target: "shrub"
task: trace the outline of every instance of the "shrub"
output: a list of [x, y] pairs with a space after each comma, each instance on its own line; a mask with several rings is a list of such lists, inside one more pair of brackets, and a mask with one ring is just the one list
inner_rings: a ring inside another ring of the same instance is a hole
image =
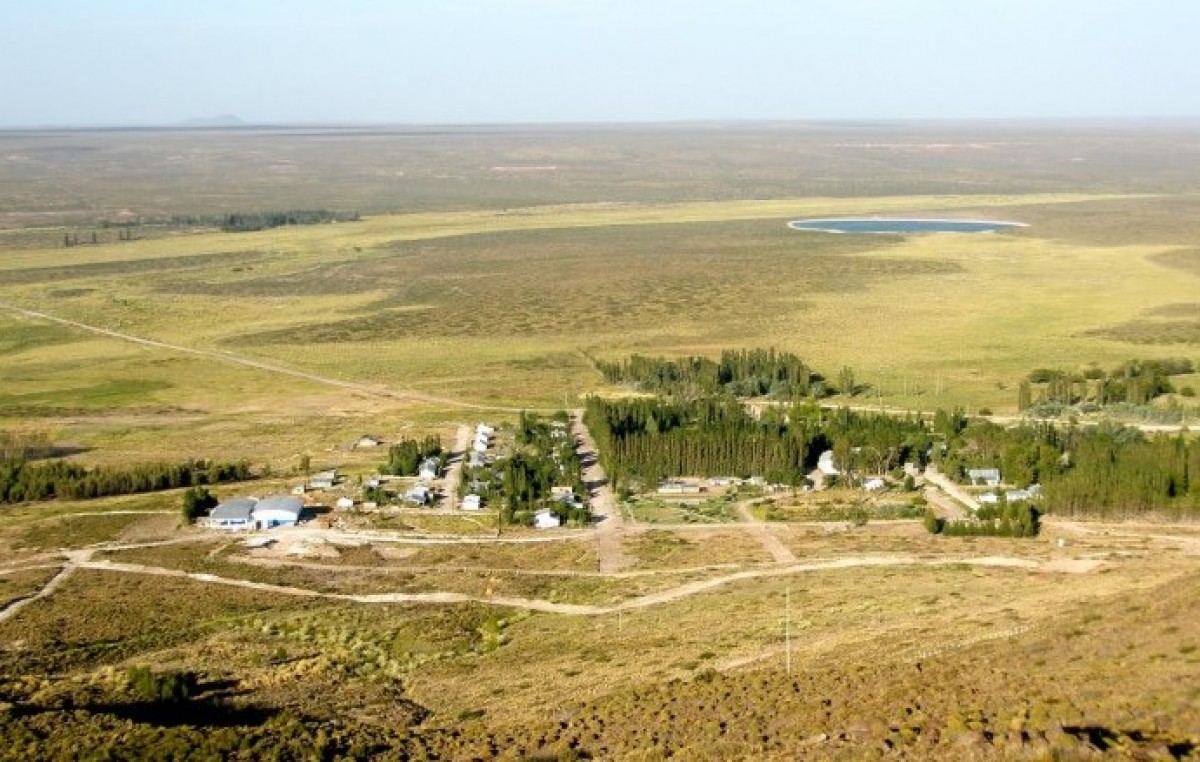
[[188, 671], [172, 671], [156, 674], [148, 667], [136, 666], [130, 668], [127, 675], [130, 688], [142, 699], [153, 702], [178, 703], [185, 701], [197, 693], [198, 681], [195, 673]]

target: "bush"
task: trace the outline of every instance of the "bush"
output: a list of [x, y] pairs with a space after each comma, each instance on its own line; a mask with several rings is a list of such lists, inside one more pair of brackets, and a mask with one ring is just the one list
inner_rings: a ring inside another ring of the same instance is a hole
[[153, 702], [178, 703], [185, 701], [195, 695], [198, 687], [198, 680], [195, 673], [188, 671], [172, 671], [156, 674], [148, 667], [138, 666], [129, 668], [127, 675], [130, 688], [142, 699]]

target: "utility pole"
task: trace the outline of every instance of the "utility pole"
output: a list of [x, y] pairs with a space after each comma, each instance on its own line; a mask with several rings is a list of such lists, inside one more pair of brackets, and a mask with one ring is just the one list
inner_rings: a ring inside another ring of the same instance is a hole
[[789, 677], [792, 672], [792, 657], [790, 645], [790, 583], [785, 589], [785, 642], [786, 670]]

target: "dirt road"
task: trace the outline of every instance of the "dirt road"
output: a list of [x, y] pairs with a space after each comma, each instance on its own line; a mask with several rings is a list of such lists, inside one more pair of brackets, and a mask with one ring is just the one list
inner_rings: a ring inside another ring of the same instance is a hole
[[467, 447], [470, 442], [471, 430], [468, 425], [459, 425], [456, 432], [455, 441], [448, 459], [448, 469], [444, 480], [445, 492], [445, 506], [452, 511], [458, 508], [458, 490], [465, 464]]
[[789, 548], [780, 541], [778, 537], [771, 533], [766, 524], [756, 519], [749, 509], [748, 501], [742, 501], [735, 504], [735, 510], [748, 530], [759, 542], [777, 563], [795, 563], [796, 557]]
[[30, 318], [48, 321], [111, 338], [143, 346], [198, 356], [228, 364], [246, 367], [265, 372], [297, 378], [319, 384], [353, 391], [361, 394], [393, 400], [488, 411], [519, 412], [519, 408], [509, 408], [470, 402], [413, 391], [392, 389], [379, 385], [336, 379], [234, 354], [230, 352], [194, 348], [134, 335], [59, 317], [43, 312], [23, 308], [8, 304], [0, 303], [0, 308]]
[[[205, 584], [215, 584], [300, 597], [333, 599], [367, 604], [409, 603], [429, 604], [481, 603], [538, 612], [577, 616], [600, 616], [663, 605], [742, 581], [795, 575], [802, 573], [856, 568], [960, 564], [1063, 573], [1085, 573], [1095, 570], [1096, 565], [1076, 568], [1025, 559], [989, 556], [930, 560], [901, 555], [848, 557], [818, 562], [752, 569], [709, 579], [695, 581], [607, 606], [561, 603], [538, 599], [498, 596], [476, 596], [455, 592], [353, 594], [337, 593], [223, 577], [217, 575], [103, 560], [80, 560], [69, 568], [188, 579]], [[0, 618], [6, 618], [14, 613], [13, 609], [50, 594], [60, 582], [53, 581], [39, 592], [0, 613]], [[65, 569], [55, 580], [61, 581], [68, 573]]]
[[939, 472], [931, 465], [925, 469], [923, 476], [927, 483], [935, 486], [947, 495], [973, 511], [977, 511], [981, 505], [976, 499], [947, 477]]
[[613, 573], [629, 567], [631, 560], [626, 555], [623, 548], [624, 530], [624, 520], [617, 503], [607, 476], [598, 459], [598, 449], [590, 432], [582, 421], [583, 410], [576, 410], [571, 412], [571, 428], [577, 443], [577, 451], [582, 462], [584, 483], [589, 491], [590, 509], [594, 517], [599, 569], [600, 573]]

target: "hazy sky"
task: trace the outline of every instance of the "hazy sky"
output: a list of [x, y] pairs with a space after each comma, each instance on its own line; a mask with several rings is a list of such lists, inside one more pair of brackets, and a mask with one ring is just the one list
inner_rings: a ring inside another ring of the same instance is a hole
[[253, 122], [309, 121], [454, 122], [1145, 116], [1200, 116], [1200, 0], [390, 0], [236, 0], [0, 0], [0, 125], [164, 123], [228, 113]]

